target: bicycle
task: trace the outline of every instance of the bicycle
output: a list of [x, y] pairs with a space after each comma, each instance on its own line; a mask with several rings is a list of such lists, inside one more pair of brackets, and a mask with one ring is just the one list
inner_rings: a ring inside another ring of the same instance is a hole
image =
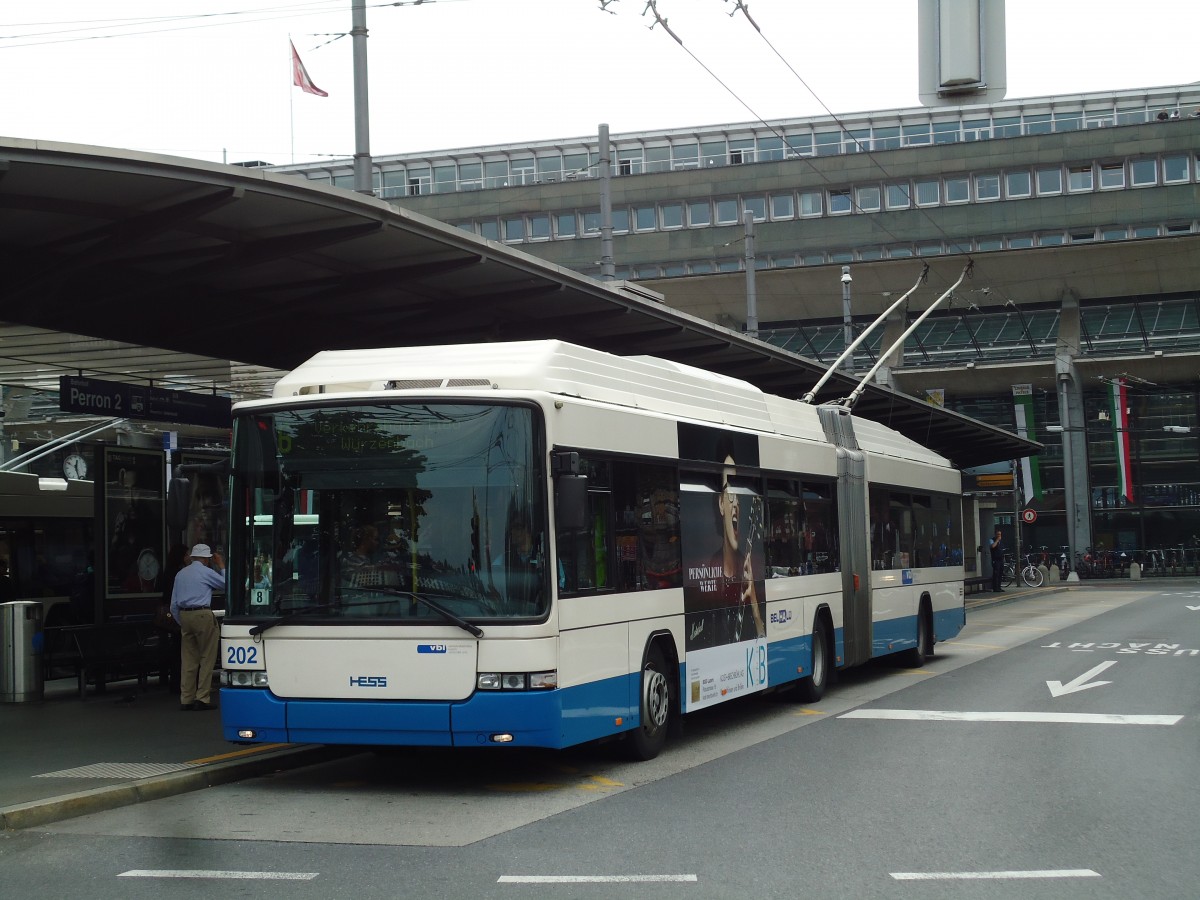
[[[1019, 574], [1022, 582], [1029, 587], [1041, 587], [1045, 580], [1042, 571], [1032, 560], [1032, 554], [1027, 554]], [[1002, 581], [1003, 587], [1012, 587], [1016, 582], [1018, 575], [1014, 561], [1006, 555], [1004, 566], [1004, 572]]]

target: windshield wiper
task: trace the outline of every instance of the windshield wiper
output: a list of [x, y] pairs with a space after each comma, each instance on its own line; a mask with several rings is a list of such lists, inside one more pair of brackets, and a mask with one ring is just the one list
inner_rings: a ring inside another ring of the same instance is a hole
[[423, 595], [413, 592], [401, 590], [385, 586], [371, 588], [372, 591], [409, 599], [413, 601], [424, 603], [448, 621], [463, 629], [476, 638], [484, 637], [484, 632], [475, 625], [460, 617], [440, 604]]
[[[483, 637], [484, 633], [481, 629], [425, 596], [384, 586], [370, 589], [374, 592], [402, 598], [424, 603], [448, 621], [478, 638]], [[375, 605], [373, 601], [362, 601], [358, 603], [340, 604], [325, 604], [301, 609], [276, 618], [269, 622], [261, 623], [252, 627], [249, 631], [250, 636], [257, 636], [274, 627], [314, 613], [357, 606]]]
[[250, 628], [249, 632], [250, 636], [257, 636], [271, 628], [308, 615], [329, 610], [335, 608], [333, 604], [326, 604], [303, 608], [280, 616], [269, 622], [261, 623]]

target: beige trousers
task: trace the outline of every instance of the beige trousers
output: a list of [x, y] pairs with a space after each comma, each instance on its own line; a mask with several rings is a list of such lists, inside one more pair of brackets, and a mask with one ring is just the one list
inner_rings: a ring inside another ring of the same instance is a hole
[[219, 628], [211, 609], [180, 609], [181, 625], [181, 672], [180, 701], [183, 706], [194, 702], [211, 703], [210, 696], [213, 670], [215, 666], [219, 643]]

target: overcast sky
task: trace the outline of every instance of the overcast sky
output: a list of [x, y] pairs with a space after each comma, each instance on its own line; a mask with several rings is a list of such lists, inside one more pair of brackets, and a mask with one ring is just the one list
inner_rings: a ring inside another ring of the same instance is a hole
[[[417, 5], [367, 0], [372, 155], [593, 135], [602, 121], [616, 133], [822, 114], [918, 106], [916, 0], [752, 0], [747, 8], [762, 30], [761, 37], [728, 0], [655, 0], [680, 45], [645, 12], [646, 0], [615, 0], [602, 12], [599, 0], [427, 0]], [[0, 135], [128, 148], [219, 161], [259, 159], [278, 164], [354, 153], [351, 39], [334, 37], [350, 29], [350, 0], [36, 0], [0, 0]], [[1199, 0], [1143, 0], [1135, 4], [1100, 4], [1078, 0], [1006, 0], [1008, 98], [1181, 84], [1200, 80], [1200, 57], [1194, 47], [1200, 16]], [[312, 97], [291, 85], [289, 34], [315, 83], [329, 98]]]

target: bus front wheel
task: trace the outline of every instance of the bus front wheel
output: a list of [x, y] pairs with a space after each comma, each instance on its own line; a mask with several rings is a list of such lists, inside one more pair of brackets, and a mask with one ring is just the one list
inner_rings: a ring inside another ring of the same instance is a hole
[[670, 720], [674, 693], [663, 654], [657, 645], [652, 645], [647, 654], [641, 674], [639, 721], [638, 726], [629, 732], [626, 743], [629, 755], [636, 760], [649, 760], [655, 758], [665, 746]]

